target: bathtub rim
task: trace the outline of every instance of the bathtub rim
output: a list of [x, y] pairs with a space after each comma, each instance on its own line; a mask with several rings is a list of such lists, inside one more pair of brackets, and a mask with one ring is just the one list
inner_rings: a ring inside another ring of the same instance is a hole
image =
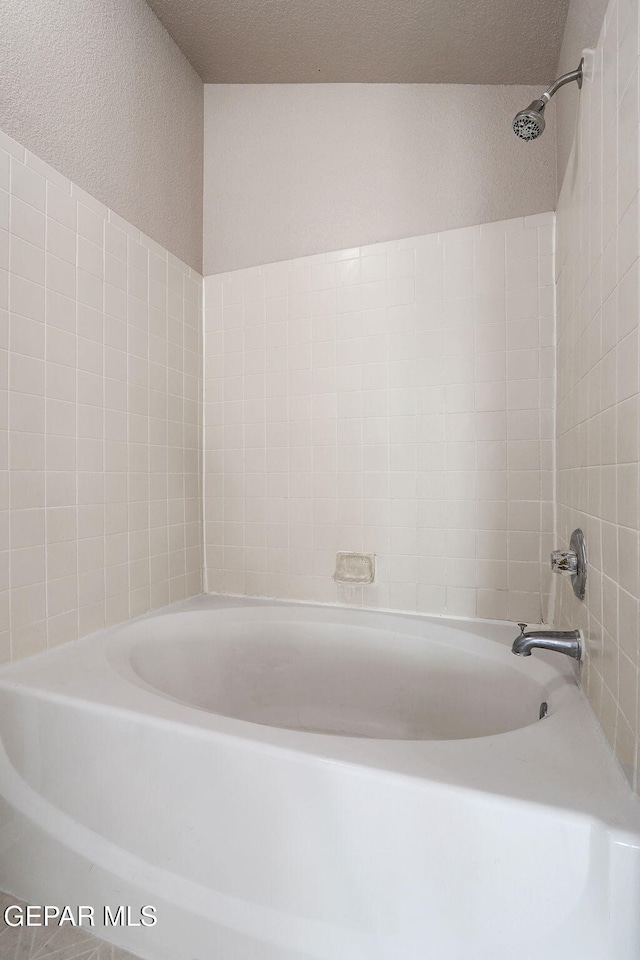
[[[191, 733], [251, 749], [315, 758], [321, 762], [347, 764], [495, 795], [511, 800], [527, 801], [587, 815], [613, 828], [626, 827], [633, 835], [640, 834], [640, 804], [615, 760], [582, 690], [578, 687], [572, 663], [558, 665], [559, 674], [570, 680], [561, 688], [562, 707], [543, 721], [516, 730], [487, 737], [462, 740], [428, 741], [373, 740], [287, 730], [221, 716], [171, 700], [153, 689], [132, 684], [110, 666], [104, 652], [111, 637], [132, 624], [179, 611], [263, 605], [265, 601], [220, 595], [199, 595], [38, 655], [20, 661], [0, 669], [0, 699], [4, 690], [19, 696], [76, 704], [83, 709], [123, 711], [132, 719], [162, 727], [166, 723]], [[500, 627], [505, 645], [513, 627], [503, 621], [462, 621], [461, 625], [477, 624], [480, 631]], [[331, 606], [339, 615], [378, 612]], [[49, 667], [54, 663], [63, 670], [56, 682]], [[299, 604], [270, 600], [268, 605], [292, 607]], [[410, 613], [410, 618], [425, 621], [436, 619]], [[64, 672], [65, 665], [73, 664], [74, 678]], [[453, 626], [460, 618], [439, 618]], [[96, 662], [110, 667], [96, 672]]]

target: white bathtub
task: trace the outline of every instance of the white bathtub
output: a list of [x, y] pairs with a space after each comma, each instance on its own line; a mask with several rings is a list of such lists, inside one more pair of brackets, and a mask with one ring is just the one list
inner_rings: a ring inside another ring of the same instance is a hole
[[[640, 806], [627, 787], [585, 703], [568, 658], [537, 652], [525, 661], [510, 655], [513, 626], [372, 613], [353, 610], [203, 597], [0, 670], [0, 887], [35, 904], [92, 905], [99, 917], [104, 907], [155, 905], [158, 921], [155, 927], [110, 927], [93, 931], [151, 960], [511, 960], [636, 960], [640, 954]], [[540, 702], [548, 702], [548, 717], [538, 720]]]

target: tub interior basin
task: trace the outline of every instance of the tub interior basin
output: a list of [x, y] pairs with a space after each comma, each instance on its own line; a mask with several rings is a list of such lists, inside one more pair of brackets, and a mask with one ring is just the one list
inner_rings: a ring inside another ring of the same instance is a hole
[[153, 636], [136, 642], [130, 650], [130, 665], [142, 681], [171, 699], [230, 718], [282, 728], [337, 735], [383, 739], [440, 740], [484, 737], [511, 731], [538, 721], [541, 702], [549, 699], [548, 667], [532, 658], [522, 662], [500, 643], [449, 628], [444, 640], [401, 633], [394, 629], [378, 629], [342, 623], [318, 623], [307, 620], [273, 619], [218, 623], [215, 614], [198, 613], [159, 619]]

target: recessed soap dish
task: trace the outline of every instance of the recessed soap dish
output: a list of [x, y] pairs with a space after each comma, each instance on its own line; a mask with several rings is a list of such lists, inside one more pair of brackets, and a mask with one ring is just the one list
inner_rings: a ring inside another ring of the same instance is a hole
[[368, 555], [355, 553], [337, 552], [336, 567], [334, 578], [336, 582], [355, 584], [366, 584], [374, 582], [375, 574], [375, 555]]

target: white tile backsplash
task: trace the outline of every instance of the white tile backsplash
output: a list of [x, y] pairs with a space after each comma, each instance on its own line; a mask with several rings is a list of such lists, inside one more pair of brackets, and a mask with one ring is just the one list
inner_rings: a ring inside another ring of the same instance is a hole
[[201, 321], [202, 279], [192, 270], [3, 134], [0, 140], [0, 661], [24, 656], [201, 591], [202, 574], [201, 511]]
[[[205, 278], [205, 531], [208, 590], [461, 615], [538, 621], [548, 614], [550, 584], [545, 558], [552, 545], [553, 517], [554, 362], [553, 215], [549, 214], [335, 252]], [[366, 587], [334, 583], [336, 551], [376, 553], [376, 583]]]
[[558, 461], [558, 540], [565, 546], [574, 527], [582, 527], [587, 539], [589, 573], [584, 604], [574, 597], [569, 583], [562, 578], [558, 596], [558, 621], [561, 626], [581, 627], [586, 637], [585, 688], [605, 733], [632, 785], [638, 781], [640, 735], [639, 694], [640, 514], [639, 315], [638, 135], [638, 3], [609, 3], [597, 48], [587, 55], [586, 76], [580, 96], [577, 136], [560, 198], [557, 217], [558, 369], [557, 453]]

